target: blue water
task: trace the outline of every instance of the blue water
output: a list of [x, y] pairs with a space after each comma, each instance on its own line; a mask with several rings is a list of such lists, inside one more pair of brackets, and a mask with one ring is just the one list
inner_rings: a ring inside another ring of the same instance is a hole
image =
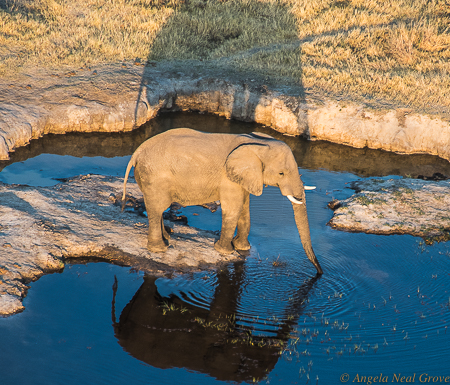
[[97, 174], [104, 175], [123, 176], [125, 169], [130, 158], [129, 156], [111, 158], [97, 157], [86, 157], [80, 158], [68, 155], [42, 154], [34, 158], [21, 162], [14, 163], [4, 168], [0, 174], [0, 181], [9, 184], [28, 184], [34, 186], [51, 186], [58, 183], [58, 178], [63, 178], [83, 174]]
[[[103, 263], [66, 266], [64, 272], [45, 276], [30, 284], [23, 313], [0, 320], [0, 383], [5, 385], [26, 384], [216, 384], [220, 383], [313, 384], [371, 383], [375, 377], [386, 382], [443, 383], [449, 374], [448, 353], [450, 310], [450, 250], [448, 244], [425, 245], [421, 239], [406, 235], [381, 236], [343, 232], [331, 229], [326, 224], [333, 214], [326, 204], [334, 198], [344, 198], [352, 194], [347, 182], [363, 178], [352, 170], [331, 171], [323, 168], [303, 167], [300, 159], [299, 163], [304, 184], [317, 186], [316, 190], [306, 194], [313, 246], [325, 273], [321, 278], [314, 280], [315, 270], [304, 254], [294, 222], [291, 205], [275, 188], [266, 188], [260, 197], [251, 196], [252, 227], [250, 235], [251, 253], [244, 261], [226, 266], [220, 270], [157, 278], [126, 268]], [[130, 156], [107, 158], [71, 158], [61, 155], [43, 154], [25, 161], [8, 165], [0, 174], [1, 181], [28, 183], [58, 183], [52, 179], [88, 172], [121, 175]], [[193, 227], [220, 230], [220, 211], [212, 213], [198, 206], [181, 210]], [[53, 173], [51, 164], [68, 165]], [[112, 289], [117, 278], [117, 290]], [[23, 177], [13, 180], [20, 172]]]

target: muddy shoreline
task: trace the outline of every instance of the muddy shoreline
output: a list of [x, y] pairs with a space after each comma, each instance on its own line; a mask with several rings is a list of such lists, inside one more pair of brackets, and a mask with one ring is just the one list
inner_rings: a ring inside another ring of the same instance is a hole
[[193, 63], [191, 68], [179, 68], [170, 63], [137, 63], [130, 62], [114, 64], [53, 71], [35, 69], [19, 79], [0, 79], [0, 160], [8, 160], [10, 152], [48, 133], [61, 134], [71, 132], [120, 132], [133, 130], [153, 118], [161, 111], [196, 111], [216, 114], [231, 119], [261, 123], [281, 133], [292, 136], [302, 136], [312, 140], [323, 140], [359, 148], [381, 149], [406, 154], [431, 154], [450, 160], [450, 123], [436, 116], [421, 115], [412, 110], [403, 108], [376, 110], [364, 105], [305, 94], [303, 90], [295, 86], [267, 86], [263, 79], [257, 77], [244, 79], [239, 75], [202, 67], [200, 63]]
[[[139, 270], [162, 276], [176, 272], [198, 271], [210, 268], [216, 268], [222, 264], [241, 259], [237, 253], [224, 256], [215, 251], [214, 242], [218, 237], [215, 232], [201, 230], [175, 222], [164, 221], [173, 230], [168, 251], [163, 254], [149, 253], [146, 247], [147, 237], [147, 218], [136, 212], [121, 212], [120, 205], [117, 205], [115, 196], [121, 194], [123, 178], [94, 175], [86, 175], [73, 178], [51, 187], [32, 187], [24, 185], [12, 185], [0, 184], [0, 215], [2, 219], [0, 227], [0, 315], [10, 315], [24, 310], [22, 302], [28, 290], [28, 283], [36, 280], [45, 274], [62, 271], [69, 258], [72, 263], [78, 259], [82, 263], [90, 260], [103, 261], [124, 266], [130, 266]], [[126, 188], [131, 196], [142, 197], [137, 184], [133, 182]]]

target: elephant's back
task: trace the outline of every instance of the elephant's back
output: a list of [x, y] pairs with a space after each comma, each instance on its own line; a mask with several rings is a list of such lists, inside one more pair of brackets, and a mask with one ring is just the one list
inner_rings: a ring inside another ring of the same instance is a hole
[[203, 132], [188, 128], [177, 128], [175, 129], [171, 129], [155, 136], [149, 139], [149, 141], [153, 141], [155, 143], [161, 143], [165, 145], [172, 143], [177, 142], [185, 144], [192, 143], [196, 143], [200, 147], [199, 143], [216, 142], [224, 140], [229, 140], [233, 137], [235, 137], [238, 135], [231, 134], [227, 134], [213, 133]]
[[173, 159], [191, 157], [207, 157], [213, 159], [228, 153], [232, 145], [233, 139], [238, 135], [228, 134], [206, 133], [187, 128], [176, 128], [159, 134], [145, 141], [136, 151], [137, 154], [145, 151], [146, 156], [153, 154], [164, 157], [169, 156]]
[[170, 170], [172, 175], [178, 175], [181, 173], [198, 174], [197, 176], [209, 178], [211, 173], [217, 173], [223, 166], [229, 153], [234, 146], [238, 135], [228, 134], [206, 133], [197, 131], [187, 128], [180, 128], [167, 131], [157, 135], [149, 139], [140, 145], [133, 155], [133, 163], [145, 168], [147, 173], [156, 170]]

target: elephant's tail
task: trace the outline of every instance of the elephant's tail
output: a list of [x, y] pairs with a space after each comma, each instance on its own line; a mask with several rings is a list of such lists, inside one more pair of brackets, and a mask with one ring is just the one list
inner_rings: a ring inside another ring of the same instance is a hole
[[135, 162], [136, 157], [134, 153], [127, 166], [126, 172], [125, 174], [123, 187], [122, 206], [122, 213], [124, 209], [126, 204], [126, 187], [127, 181], [130, 171], [133, 166], [135, 166], [136, 162], [136, 160]]

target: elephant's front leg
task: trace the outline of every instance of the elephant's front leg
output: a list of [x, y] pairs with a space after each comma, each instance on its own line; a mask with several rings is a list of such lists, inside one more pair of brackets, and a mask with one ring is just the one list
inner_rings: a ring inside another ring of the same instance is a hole
[[232, 242], [235, 249], [238, 250], [249, 250], [251, 247], [248, 241], [248, 237], [250, 229], [250, 221], [249, 198], [250, 194], [246, 191], [244, 191], [244, 196], [243, 205], [240, 217], [239, 217], [237, 225], [237, 233]]
[[244, 192], [240, 187], [236, 188], [233, 186], [226, 186], [226, 188], [222, 188], [220, 198], [222, 213], [222, 225], [220, 239], [215, 244], [215, 249], [222, 254], [231, 254], [234, 250], [232, 242], [233, 238], [239, 219], [241, 215], [244, 203]]

